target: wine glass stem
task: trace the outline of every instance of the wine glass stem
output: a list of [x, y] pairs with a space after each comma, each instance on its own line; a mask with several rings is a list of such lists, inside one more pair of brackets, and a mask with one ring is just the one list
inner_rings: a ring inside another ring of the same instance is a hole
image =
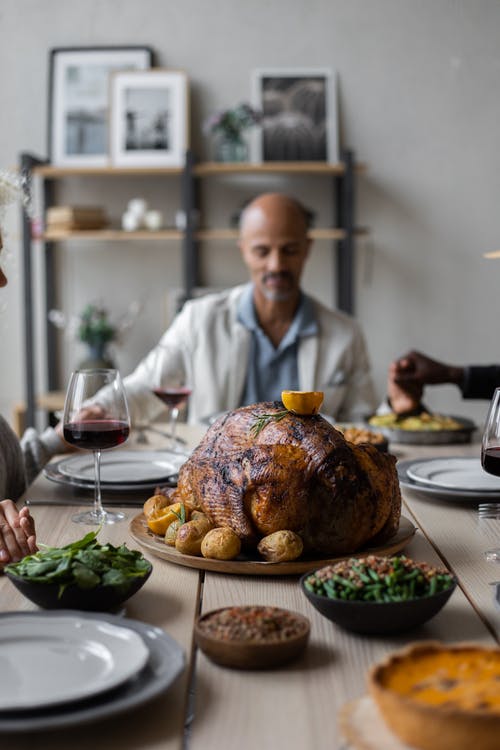
[[171, 450], [176, 450], [176, 427], [179, 411], [178, 407], [172, 407], [170, 411], [170, 422], [169, 426]]
[[97, 521], [100, 522], [104, 515], [104, 510], [102, 504], [101, 493], [100, 474], [101, 454], [101, 450], [98, 449], [93, 452], [94, 458], [95, 485], [94, 500], [94, 513]]

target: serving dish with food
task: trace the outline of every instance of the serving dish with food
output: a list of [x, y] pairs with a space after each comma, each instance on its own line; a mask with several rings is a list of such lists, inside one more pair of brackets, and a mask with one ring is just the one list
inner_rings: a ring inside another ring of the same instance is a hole
[[389, 441], [407, 444], [420, 445], [469, 443], [476, 428], [475, 423], [465, 417], [447, 416], [423, 411], [419, 414], [413, 415], [399, 415], [392, 412], [367, 417], [367, 424], [383, 433]]
[[[207, 557], [196, 554], [181, 553], [176, 548], [165, 543], [164, 538], [150, 531], [145, 514], [140, 512], [131, 521], [129, 527], [132, 538], [145, 550], [154, 556], [174, 564], [192, 568], [226, 574], [268, 576], [299, 575], [345, 558], [346, 556], [332, 556], [326, 557], [301, 555], [298, 559], [279, 562], [269, 561], [260, 556], [257, 550], [243, 550], [234, 558], [225, 560]], [[363, 548], [363, 554], [389, 555], [399, 552], [411, 541], [417, 529], [409, 518], [401, 516], [398, 529], [393, 536], [383, 543]]]
[[347, 442], [357, 445], [364, 443], [372, 444], [379, 450], [383, 452], [387, 452], [389, 448], [389, 440], [381, 431], [372, 429], [364, 425], [352, 423], [334, 423], [334, 427], [342, 433]]
[[59, 548], [42, 545], [39, 551], [5, 567], [5, 574], [21, 593], [40, 607], [50, 609], [74, 609], [86, 611], [110, 611], [120, 606], [142, 587], [152, 572], [152, 564], [137, 550], [130, 550], [124, 543], [118, 547], [108, 544], [100, 544], [97, 540], [97, 531], [88, 533], [81, 539]]
[[350, 443], [325, 419], [315, 412], [319, 407], [316, 391], [311, 394], [299, 392], [304, 398], [298, 399], [300, 414], [276, 402], [255, 404], [226, 413], [210, 427], [199, 445], [181, 468], [176, 489], [164, 489], [144, 503], [144, 514], [133, 519], [130, 530], [136, 540], [165, 559], [203, 569], [224, 569], [229, 572], [256, 572], [254, 563], [289, 566], [284, 571], [295, 574], [309, 570], [314, 562], [341, 558], [363, 549], [400, 549], [414, 531], [410, 521], [400, 522], [401, 498], [394, 456], [378, 451], [374, 445]]
[[304, 575], [300, 582], [301, 588], [313, 606], [324, 616], [348, 630], [361, 633], [386, 634], [406, 631], [421, 625], [439, 612], [451, 596], [456, 586], [456, 580], [446, 569], [433, 567], [424, 562], [416, 562], [403, 555], [394, 557], [368, 555], [363, 557], [355, 557], [334, 563]]
[[309, 638], [310, 626], [309, 619], [298, 613], [285, 609], [270, 606], [249, 605], [225, 607], [205, 613], [197, 619], [194, 629], [195, 642], [210, 660], [220, 665], [242, 669], [267, 669], [284, 664], [299, 656], [305, 649]]
[[473, 644], [444, 644], [437, 642], [420, 642], [391, 655], [371, 670], [368, 681], [369, 691], [387, 725], [403, 741], [419, 750], [468, 750], [472, 748], [495, 750], [499, 747], [500, 727], [500, 649]]

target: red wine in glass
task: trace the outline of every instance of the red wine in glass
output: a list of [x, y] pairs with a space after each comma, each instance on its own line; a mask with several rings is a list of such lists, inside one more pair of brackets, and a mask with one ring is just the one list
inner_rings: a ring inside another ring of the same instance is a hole
[[177, 447], [176, 440], [176, 428], [179, 412], [179, 408], [186, 403], [192, 391], [191, 387], [184, 386], [165, 388], [160, 386], [153, 388], [153, 392], [167, 407], [169, 411], [169, 428], [170, 450], [175, 451]]
[[130, 429], [129, 424], [124, 421], [108, 419], [110, 420], [87, 420], [71, 422], [63, 426], [64, 437], [67, 442], [78, 448], [87, 450], [106, 449], [118, 446], [125, 442], [129, 435]]
[[[500, 388], [496, 388], [490, 404], [482, 439], [481, 460], [483, 469], [490, 474], [500, 477]], [[494, 504], [487, 505], [483, 502], [480, 506], [479, 511], [480, 518], [484, 517], [485, 509], [488, 513], [488, 517], [494, 517], [499, 518], [500, 516], [496, 515], [497, 510]], [[500, 548], [488, 550], [484, 553], [487, 560], [500, 562]]]
[[487, 448], [482, 451], [481, 460], [483, 469], [488, 473], [496, 476], [500, 476], [500, 446], [494, 447]]
[[121, 445], [128, 438], [130, 427], [130, 420], [124, 388], [118, 371], [114, 369], [98, 368], [86, 370], [78, 370], [72, 373], [66, 395], [63, 419], [63, 434], [68, 443], [80, 449], [92, 451], [94, 456], [94, 506], [92, 510], [77, 514], [71, 519], [75, 522], [93, 525], [105, 523], [110, 524], [123, 520], [126, 515], [120, 511], [108, 511], [103, 508], [101, 496], [100, 467], [101, 451]]
[[188, 398], [191, 394], [191, 389], [187, 387], [180, 387], [176, 388], [157, 388], [153, 389], [154, 394], [170, 408], [180, 408], [185, 402], [186, 404]]

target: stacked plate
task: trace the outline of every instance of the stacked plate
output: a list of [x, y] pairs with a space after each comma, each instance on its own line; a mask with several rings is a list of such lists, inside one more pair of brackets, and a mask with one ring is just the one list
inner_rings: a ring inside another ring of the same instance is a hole
[[[101, 485], [104, 492], [129, 492], [147, 490], [152, 490], [159, 485], [175, 485], [179, 469], [189, 456], [185, 453], [169, 451], [144, 451], [121, 450], [102, 453], [101, 458]], [[44, 473], [50, 480], [82, 489], [94, 490], [94, 461], [92, 453], [86, 453], [71, 456], [49, 464], [44, 468]]]
[[397, 466], [400, 482], [403, 487], [425, 495], [430, 495], [450, 500], [477, 501], [489, 500], [494, 503], [500, 501], [500, 478], [490, 475], [483, 470], [479, 457], [468, 457], [453, 456], [440, 458], [411, 460], [398, 462]]
[[0, 732], [24, 732], [82, 724], [123, 712], [142, 704], [165, 690], [184, 669], [184, 655], [179, 645], [161, 630], [143, 623], [111, 615], [93, 614], [62, 610], [56, 613], [25, 612], [0, 614], [0, 657], [3, 678], [0, 682]]

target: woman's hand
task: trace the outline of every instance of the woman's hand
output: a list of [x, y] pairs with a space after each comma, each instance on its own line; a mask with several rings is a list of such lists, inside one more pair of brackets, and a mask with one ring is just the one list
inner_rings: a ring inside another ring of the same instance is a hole
[[28, 508], [24, 507], [19, 511], [14, 503], [10, 500], [5, 500], [0, 503], [0, 567], [8, 563], [18, 561], [27, 555], [32, 554], [37, 551], [34, 520], [30, 514]]

